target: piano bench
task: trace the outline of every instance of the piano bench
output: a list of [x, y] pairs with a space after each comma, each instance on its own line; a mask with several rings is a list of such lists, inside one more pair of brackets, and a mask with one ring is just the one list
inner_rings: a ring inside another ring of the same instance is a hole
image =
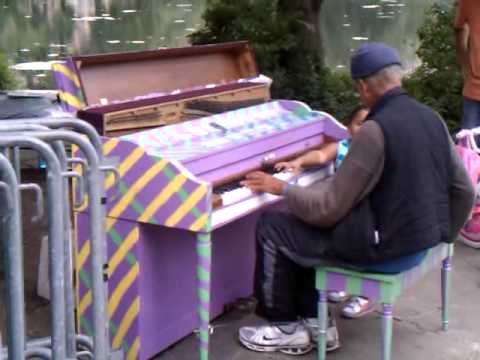
[[325, 360], [326, 352], [327, 304], [327, 291], [344, 291], [351, 295], [367, 297], [382, 304], [382, 322], [381, 360], [390, 360], [393, 328], [392, 308], [395, 301], [405, 290], [411, 287], [428, 272], [442, 264], [441, 278], [442, 298], [442, 328], [445, 332], [448, 328], [448, 310], [451, 270], [451, 259], [453, 255], [453, 244], [441, 244], [429, 249], [427, 254], [420, 264], [402, 273], [391, 275], [372, 273], [358, 272], [335, 267], [320, 267], [316, 269], [316, 288], [319, 294], [318, 309], [319, 334], [318, 339], [318, 360]]

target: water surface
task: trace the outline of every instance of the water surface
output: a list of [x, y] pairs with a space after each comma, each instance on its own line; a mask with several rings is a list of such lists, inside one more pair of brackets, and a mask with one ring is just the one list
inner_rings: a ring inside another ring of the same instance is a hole
[[[0, 0], [0, 51], [6, 53], [10, 63], [24, 69], [18, 72], [28, 75], [23, 86], [30, 88], [47, 88], [53, 86], [49, 80], [48, 62], [60, 59], [70, 54], [88, 54], [140, 50], [184, 46], [188, 44], [186, 36], [202, 26], [202, 13], [206, 5], [206, 0]], [[350, 51], [364, 41], [384, 41], [398, 48], [405, 59], [408, 69], [419, 63], [414, 53], [419, 43], [415, 32], [423, 22], [425, 11], [435, 0], [325, 0], [319, 19], [326, 62], [332, 68], [341, 69], [348, 66]], [[441, 0], [449, 4], [454, 0]]]

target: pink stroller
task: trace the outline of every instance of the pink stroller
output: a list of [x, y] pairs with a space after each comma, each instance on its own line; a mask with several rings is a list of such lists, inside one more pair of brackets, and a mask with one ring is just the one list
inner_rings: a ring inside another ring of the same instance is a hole
[[480, 166], [480, 150], [477, 146], [475, 140], [475, 136], [480, 134], [480, 127], [468, 130], [461, 130], [456, 136], [459, 141], [456, 147], [458, 153], [463, 162], [468, 173], [477, 191], [477, 198], [472, 212], [471, 217], [461, 230], [458, 238], [467, 245], [476, 248], [480, 248], [480, 200], [479, 196]]

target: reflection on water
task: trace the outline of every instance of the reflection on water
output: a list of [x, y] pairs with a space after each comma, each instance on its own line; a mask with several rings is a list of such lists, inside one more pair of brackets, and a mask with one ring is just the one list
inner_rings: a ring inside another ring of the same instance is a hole
[[397, 48], [400, 52], [405, 63], [405, 67], [409, 70], [419, 64], [415, 54], [418, 44], [417, 30], [422, 24], [425, 16], [425, 12], [432, 4], [440, 2], [450, 5], [454, 0], [382, 0], [378, 1], [364, 0], [325, 0], [322, 8], [321, 21], [325, 59], [328, 66], [332, 68], [348, 68], [350, 53], [364, 41], [380, 41], [385, 42]]
[[[0, 0], [0, 51], [5, 52], [12, 63], [20, 63], [34, 61], [46, 61], [60, 59], [69, 54], [86, 54], [140, 50], [182, 46], [187, 44], [186, 36], [201, 25], [201, 15], [206, 0], [191, 0], [191, 4], [184, 0]], [[28, 78], [27, 87], [37, 87], [42, 85], [41, 77], [46, 75], [35, 71], [34, 76]]]
[[[182, 46], [188, 44], [185, 36], [201, 26], [201, 15], [207, 0], [0, 0], [0, 51], [5, 52], [12, 64], [41, 61], [53, 61], [71, 54], [87, 54], [152, 49]], [[410, 67], [416, 62], [415, 51], [417, 44], [416, 30], [422, 24], [425, 9], [436, 0], [325, 0], [320, 20], [322, 28], [324, 49], [327, 64], [333, 68], [347, 67], [350, 50], [367, 40], [384, 41], [398, 47]], [[43, 67], [37, 63], [34, 71], [32, 70], [25, 86], [33, 88], [52, 86]], [[442, 0], [449, 3], [454, 0]]]

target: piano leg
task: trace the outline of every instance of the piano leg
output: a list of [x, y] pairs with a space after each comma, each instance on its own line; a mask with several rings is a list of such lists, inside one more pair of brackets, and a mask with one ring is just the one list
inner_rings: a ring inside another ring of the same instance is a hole
[[197, 254], [198, 258], [197, 267], [197, 290], [198, 302], [199, 328], [199, 356], [200, 360], [208, 360], [209, 354], [209, 342], [210, 328], [209, 324], [210, 318], [210, 293], [211, 261], [212, 245], [210, 232], [201, 232], [197, 234]]

